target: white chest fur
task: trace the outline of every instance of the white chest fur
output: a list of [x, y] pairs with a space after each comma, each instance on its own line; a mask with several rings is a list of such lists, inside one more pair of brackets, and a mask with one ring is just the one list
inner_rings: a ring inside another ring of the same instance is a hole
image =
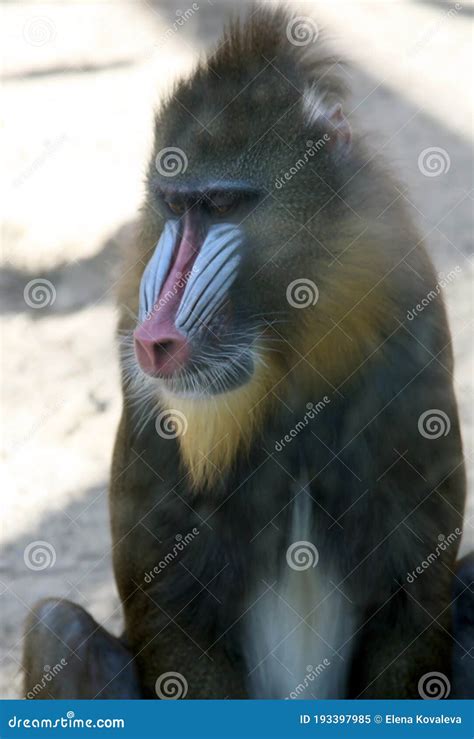
[[331, 563], [322, 561], [317, 550], [317, 542], [311, 540], [313, 530], [311, 498], [301, 487], [293, 502], [291, 533], [286, 553], [275, 572], [261, 570], [257, 576], [257, 582], [249, 595], [244, 632], [244, 649], [247, 664], [249, 692], [252, 698], [283, 699], [344, 698], [351, 654], [351, 638], [357, 628], [355, 610], [347, 596], [337, 588], [340, 578]]

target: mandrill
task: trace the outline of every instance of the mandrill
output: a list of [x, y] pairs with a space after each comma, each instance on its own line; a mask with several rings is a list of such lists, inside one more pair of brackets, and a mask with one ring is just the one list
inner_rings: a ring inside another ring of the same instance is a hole
[[453, 588], [465, 493], [462, 447], [453, 384], [450, 334], [440, 296], [409, 322], [405, 316], [437, 283], [434, 270], [392, 177], [343, 112], [345, 86], [339, 63], [320, 39], [305, 47], [292, 42], [290, 30], [296, 18], [287, 10], [259, 10], [229, 26], [216, 50], [188, 78], [179, 82], [156, 116], [154, 145], [136, 239], [127, 248], [119, 297], [123, 410], [114, 450], [110, 494], [114, 571], [126, 621], [123, 639], [112, 637], [76, 604], [50, 599], [38, 603], [27, 626], [24, 661], [27, 695], [42, 674], [43, 666], [66, 658], [68, 664], [37, 698], [419, 698], [435, 672], [446, 694], [453, 690]]

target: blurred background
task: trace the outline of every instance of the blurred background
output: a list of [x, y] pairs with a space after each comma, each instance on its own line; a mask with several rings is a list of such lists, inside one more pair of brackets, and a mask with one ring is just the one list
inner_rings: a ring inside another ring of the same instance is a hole
[[[121, 630], [121, 616], [111, 568], [107, 504], [107, 484], [112, 444], [121, 406], [114, 341], [114, 286], [119, 272], [119, 247], [126, 242], [143, 193], [143, 179], [150, 143], [153, 108], [175, 77], [185, 72], [208, 45], [216, 41], [233, 4], [209, 0], [62, 2], [6, 2], [1, 8], [2, 64], [2, 313], [3, 377], [2, 406], [4, 418], [0, 590], [2, 594], [0, 696], [19, 697], [22, 624], [30, 606], [40, 597], [54, 595], [74, 599], [115, 634]], [[452, 329], [456, 362], [456, 380], [470, 485], [472, 491], [472, 236], [472, 27], [474, 4], [468, 0], [458, 3], [435, 0], [326, 1], [293, 3], [301, 15], [311, 15], [333, 40], [338, 51], [352, 61], [350, 116], [359, 120], [377, 149], [383, 150], [405, 185], [401, 194], [416, 217], [440, 276], [452, 274], [444, 291]], [[461, 551], [473, 549], [473, 498], [471, 493]], [[241, 13], [246, 3], [234, 2]]]

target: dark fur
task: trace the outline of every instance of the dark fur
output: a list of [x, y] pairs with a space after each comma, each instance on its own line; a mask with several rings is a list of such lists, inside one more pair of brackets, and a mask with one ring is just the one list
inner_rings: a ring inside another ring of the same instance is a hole
[[[275, 390], [282, 401], [267, 411], [264, 427], [255, 433], [249, 452], [221, 473], [214, 488], [192, 492], [176, 441], [159, 438], [152, 422], [139, 434], [124, 372], [124, 406], [112, 467], [111, 506], [115, 575], [124, 607], [127, 639], [138, 669], [141, 695], [154, 698], [156, 677], [169, 670], [181, 672], [189, 682], [188, 698], [244, 697], [247, 693], [241, 629], [247, 595], [257, 577], [272, 578], [287, 549], [291, 504], [302, 468], [306, 470], [314, 506], [314, 532], [322, 564], [331, 562], [364, 627], [354, 636], [355, 650], [346, 697], [418, 698], [418, 681], [425, 672], [440, 671], [450, 676], [451, 588], [458, 544], [454, 543], [410, 585], [406, 578], [446, 535], [462, 525], [464, 476], [460, 434], [452, 382], [452, 356], [444, 308], [438, 296], [412, 324], [398, 325], [435, 283], [434, 273], [390, 177], [356, 134], [351, 154], [343, 157], [328, 146], [279, 193], [273, 185], [276, 176], [289, 169], [309, 139], [317, 140], [326, 130], [323, 122], [304, 129], [300, 101], [304, 88], [326, 74], [319, 87], [334, 101], [343, 95], [340, 73], [329, 71], [334, 61], [318, 44], [311, 60], [285, 41], [286, 14], [256, 14], [243, 34], [234, 26], [223, 45], [190, 80], [180, 83], [157, 117], [155, 154], [165, 146], [178, 146], [188, 154], [189, 168], [175, 183], [188, 179], [245, 177], [270, 194], [244, 224], [252, 246], [232, 296], [243, 326], [259, 310], [270, 316], [284, 310], [287, 321], [280, 329], [286, 378]], [[121, 330], [132, 330], [143, 261], [157, 242], [163, 223], [155, 198], [156, 170], [151, 164], [137, 245], [127, 256], [132, 267], [121, 289]], [[319, 311], [302, 325], [303, 313], [289, 309], [284, 297], [288, 282], [303, 275], [314, 278], [320, 289]], [[418, 417], [428, 409], [442, 409], [451, 419], [451, 433], [436, 440], [423, 438], [417, 428]], [[317, 402], [326, 394], [331, 403], [279, 454], [274, 445], [304, 416], [307, 401]], [[200, 534], [148, 585], [143, 578], [174, 547], [177, 532], [184, 536], [196, 526]], [[299, 362], [293, 347], [304, 354], [304, 342], [319, 345], [307, 362]], [[362, 243], [345, 248], [367, 226]]]

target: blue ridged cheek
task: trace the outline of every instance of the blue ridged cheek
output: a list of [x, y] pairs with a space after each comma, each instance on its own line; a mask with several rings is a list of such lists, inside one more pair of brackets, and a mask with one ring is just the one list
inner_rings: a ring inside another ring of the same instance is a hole
[[146, 319], [152, 310], [155, 302], [159, 296], [165, 280], [171, 266], [172, 259], [178, 236], [179, 230], [179, 222], [176, 220], [168, 220], [165, 224], [162, 234], [156, 246], [152, 256], [145, 269], [140, 283], [139, 306], [139, 321], [142, 322]]
[[211, 227], [194, 264], [176, 317], [176, 327], [187, 336], [192, 336], [202, 325], [206, 326], [225, 302], [230, 288], [236, 278], [241, 258], [240, 254], [243, 240], [242, 230], [233, 224], [218, 224]]

